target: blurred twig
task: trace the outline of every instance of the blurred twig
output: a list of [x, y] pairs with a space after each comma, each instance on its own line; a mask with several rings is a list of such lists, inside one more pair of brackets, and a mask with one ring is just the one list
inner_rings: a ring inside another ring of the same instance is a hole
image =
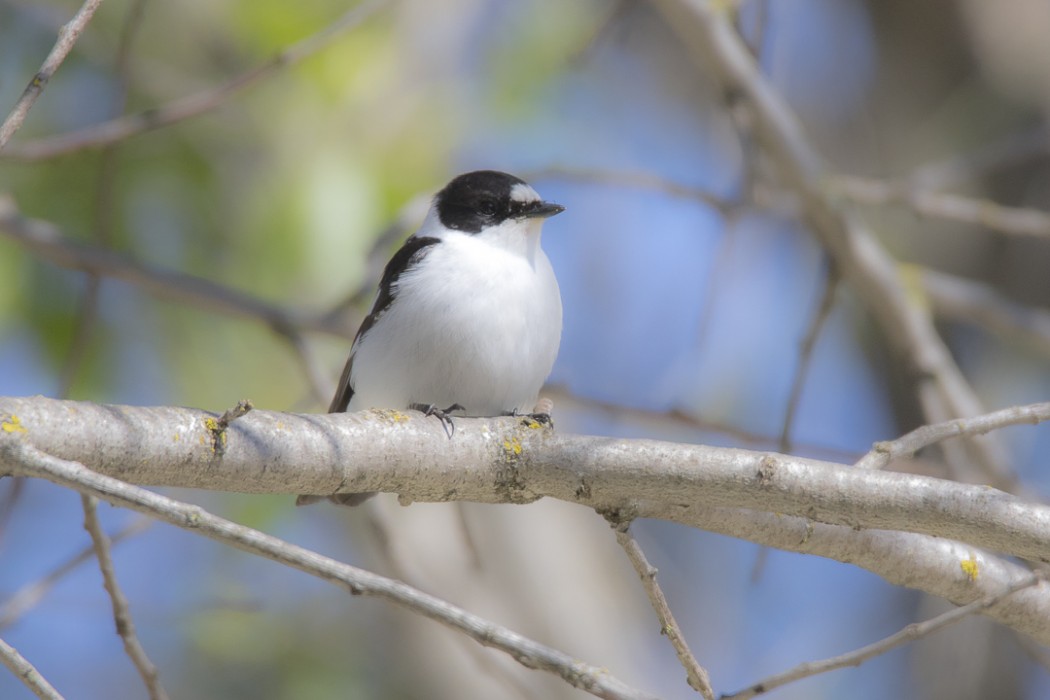
[[[754, 132], [765, 152], [775, 164], [782, 182], [800, 200], [803, 218], [833, 260], [844, 281], [850, 284], [909, 366], [915, 391], [928, 422], [982, 414], [983, 410], [980, 400], [962, 373], [926, 311], [911, 301], [899, 275], [896, 262], [852, 213], [831, 195], [826, 183], [830, 173], [793, 112], [762, 75], [738, 33], [734, 30], [721, 4], [692, 0], [653, 0], [665, 15], [668, 25], [682, 36], [684, 46], [706, 70], [713, 70], [728, 93], [739, 97], [754, 121]], [[975, 439], [966, 443], [967, 453], [978, 471], [972, 478], [1008, 487], [1014, 480], [1008, 468], [1005, 453], [999, 441]], [[970, 459], [957, 466], [968, 467]]]
[[4, 150], [5, 146], [22, 125], [29, 111], [47, 84], [73, 48], [78, 38], [103, 0], [86, 0], [71, 20], [60, 29], [58, 39], [37, 73], [29, 83], [15, 106], [0, 126], [0, 153]]
[[50, 222], [22, 217], [11, 198], [0, 195], [0, 231], [41, 258], [62, 267], [90, 272], [129, 283], [158, 298], [174, 301], [211, 312], [262, 321], [280, 334], [287, 329], [318, 332], [346, 336], [348, 332], [337, 319], [287, 310], [226, 286], [195, 276], [135, 261], [119, 253], [67, 239]]
[[386, 4], [383, 0], [366, 0], [316, 33], [286, 48], [258, 67], [214, 88], [181, 98], [155, 108], [117, 118], [78, 130], [25, 143], [7, 150], [1, 157], [21, 161], [36, 161], [117, 142], [203, 114], [223, 105], [240, 92], [256, 84], [280, 70], [293, 65], [324, 48], [341, 35], [357, 27]]
[[839, 278], [833, 268], [829, 268], [825, 277], [821, 299], [801, 344], [798, 363], [788, 400], [778, 449], [785, 454], [792, 451], [791, 433], [815, 347], [821, 331], [833, 308], [839, 282]]
[[1011, 336], [1031, 345], [1045, 356], [1050, 357], [1050, 310], [1035, 308], [1014, 301], [1004, 296], [988, 285], [930, 269], [922, 269], [920, 275], [923, 288], [935, 315], [942, 318], [978, 324], [994, 335]]
[[[0, 607], [0, 630], [10, 626], [38, 603], [56, 583], [93, 556], [95, 550], [93, 545], [89, 545], [42, 577], [23, 586], [5, 600]], [[146, 530], [153, 522], [144, 516], [136, 516], [131, 523], [119, 530], [110, 537], [111, 544], [116, 545]]]
[[[84, 360], [97, 319], [99, 297], [102, 279], [100, 275], [89, 272], [84, 293], [80, 296], [74, 331], [59, 378], [58, 396], [68, 397]], [[119, 144], [111, 144], [103, 149], [95, 182], [96, 191], [93, 230], [93, 238], [102, 246], [109, 247], [113, 238], [112, 230], [114, 223], [115, 193]], [[117, 77], [117, 88], [112, 110], [116, 114], [124, 112], [130, 80], [130, 59], [132, 42], [143, 17], [146, 0], [134, 0], [129, 6], [121, 32], [114, 62], [114, 71]]]
[[[757, 449], [777, 449], [778, 439], [773, 436], [751, 432], [735, 426], [711, 421], [678, 409], [656, 410], [627, 406], [619, 403], [582, 396], [561, 385], [546, 385], [541, 394], [553, 398], [559, 409], [576, 409], [592, 411], [601, 411], [618, 421], [631, 421], [651, 426], [651, 432], [669, 428], [716, 433], [730, 438], [738, 444]], [[803, 454], [833, 461], [852, 462], [861, 456], [859, 452], [832, 448], [819, 445], [795, 443], [794, 447]]]
[[41, 700], [64, 700], [58, 692], [39, 672], [39, 671], [14, 648], [7, 644], [4, 640], [0, 638], [0, 661], [28, 688]]
[[910, 174], [899, 179], [907, 189], [939, 190], [981, 177], [991, 170], [1006, 167], [1032, 159], [1046, 156], [1050, 151], [1050, 138], [1045, 127], [1036, 128], [1014, 133], [966, 153], [954, 154], [943, 160], [931, 162], [916, 169]]
[[747, 700], [794, 681], [846, 667], [857, 666], [875, 657], [886, 653], [903, 644], [923, 638], [947, 626], [992, 606], [1019, 591], [1033, 586], [1046, 578], [1041, 574], [1036, 574], [1011, 585], [1000, 593], [987, 596], [919, 623], [910, 624], [896, 633], [874, 643], [839, 656], [819, 661], [804, 663], [786, 672], [766, 678], [739, 692], [722, 695], [722, 700]]
[[730, 211], [739, 205], [735, 202], [699, 189], [682, 185], [653, 173], [637, 171], [597, 169], [557, 166], [552, 166], [522, 173], [523, 178], [531, 182], [542, 179], [559, 179], [584, 182], [616, 187], [624, 187], [657, 191], [672, 196], [696, 201], [723, 212]]
[[1038, 238], [1050, 241], [1050, 214], [1036, 209], [1004, 206], [988, 200], [918, 189], [911, 189], [898, 182], [853, 176], [838, 175], [827, 181], [833, 194], [841, 195], [861, 204], [881, 206], [892, 204], [908, 207], [916, 214], [923, 217], [934, 218], [986, 228], [1003, 234]]

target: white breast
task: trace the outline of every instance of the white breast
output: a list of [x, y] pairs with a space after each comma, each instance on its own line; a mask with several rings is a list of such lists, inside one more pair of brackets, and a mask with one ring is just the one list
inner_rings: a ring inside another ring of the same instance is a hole
[[433, 404], [441, 409], [458, 402], [468, 415], [489, 416], [512, 411], [531, 412], [539, 391], [550, 372], [559, 348], [562, 320], [560, 293], [552, 268], [539, 243], [541, 222], [508, 222], [505, 229], [473, 235], [447, 231], [419, 265], [401, 274], [394, 302], [355, 348], [352, 382], [355, 390], [350, 411], [373, 407], [404, 408], [413, 403]]

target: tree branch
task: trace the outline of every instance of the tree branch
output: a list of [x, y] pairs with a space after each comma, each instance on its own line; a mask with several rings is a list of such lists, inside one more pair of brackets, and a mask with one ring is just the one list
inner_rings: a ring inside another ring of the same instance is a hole
[[35, 667], [14, 648], [7, 644], [4, 640], [0, 638], [0, 661], [34, 693], [40, 700], [64, 700], [58, 692], [39, 672]]
[[1012, 337], [1027, 343], [1046, 356], [1050, 356], [1050, 311], [1022, 304], [1008, 298], [988, 285], [930, 269], [921, 269], [921, 283], [935, 314], [939, 317], [962, 322], [977, 324], [993, 334]]
[[878, 641], [845, 654], [815, 662], [807, 662], [785, 672], [766, 678], [739, 692], [722, 695], [721, 700], [748, 700], [794, 681], [851, 666], [858, 666], [864, 662], [906, 643], [920, 639], [995, 604], [1019, 591], [1037, 584], [1045, 578], [1042, 574], [1037, 573], [1008, 587], [998, 594], [990, 595], [922, 622], [910, 624], [901, 630]]
[[58, 229], [49, 222], [23, 217], [10, 197], [0, 195], [0, 231], [42, 259], [58, 266], [119, 280], [138, 287], [155, 297], [218, 313], [265, 322], [277, 333], [288, 335], [297, 330], [307, 330], [346, 336], [351, 334], [338, 319], [287, 310], [232, 288], [195, 276], [139, 262], [105, 248], [80, 243], [64, 237]]
[[95, 553], [103, 579], [104, 588], [110, 597], [116, 630], [123, 643], [125, 651], [142, 678], [151, 700], [168, 700], [169, 696], [159, 681], [159, 672], [148, 656], [137, 636], [129, 604], [118, 582], [111, 552], [111, 542], [102, 530], [97, 514], [97, 498], [82, 493], [81, 498], [84, 515], [84, 526], [90, 535]]
[[[685, 46], [705, 69], [713, 71], [728, 93], [743, 100], [753, 118], [755, 134], [774, 162], [787, 188], [799, 197], [806, 221], [835, 262], [836, 268], [863, 301], [887, 336], [908, 363], [918, 397], [928, 422], [977, 415], [984, 411], [979, 400], [952, 357], [925, 309], [911, 302], [894, 261], [852, 213], [831, 192], [826, 180], [830, 175], [822, 159], [807, 138], [799, 120], [761, 74], [748, 49], [729, 21], [729, 10], [724, 4], [699, 0], [654, 0], [654, 4], [666, 15], [668, 25], [682, 37]], [[1005, 467], [1005, 454], [996, 441], [972, 439], [965, 445], [983, 474], [983, 480], [1000, 487], [1010, 487], [1014, 479]]]
[[1031, 208], [1009, 207], [987, 200], [919, 189], [910, 189], [895, 182], [861, 177], [839, 175], [829, 181], [830, 190], [861, 204], [879, 206], [894, 204], [910, 208], [917, 215], [981, 227], [1008, 235], [1050, 240], [1050, 214]]
[[224, 84], [146, 111], [127, 115], [78, 130], [26, 143], [3, 154], [2, 158], [21, 161], [36, 161], [95, 147], [111, 144], [203, 114], [223, 105], [237, 94], [283, 68], [297, 63], [325, 47], [342, 34], [359, 26], [385, 4], [380, 0], [366, 0], [318, 32], [286, 48], [258, 67], [232, 79]]
[[657, 569], [651, 565], [637, 541], [629, 531], [629, 523], [614, 523], [613, 527], [617, 541], [624, 550], [640, 579], [661, 626], [661, 634], [667, 636], [681, 664], [686, 671], [688, 684], [707, 700], [714, 700], [714, 693], [708, 673], [699, 663], [690, 649], [670, 609], [663, 592], [656, 579]]
[[[5, 599], [0, 606], [0, 630], [10, 627], [29, 610], [33, 608], [55, 584], [79, 566], [93, 557], [95, 551], [93, 545], [88, 545], [39, 579], [27, 583]], [[150, 519], [139, 516], [132, 522], [109, 537], [111, 545], [115, 545], [146, 530], [153, 523]]]
[[0, 126], [0, 151], [2, 151], [10, 139], [22, 125], [30, 110], [46, 85], [71, 51], [80, 35], [103, 0], [86, 0], [70, 21], [60, 29], [58, 39], [39, 70], [26, 87], [18, 102]]
[[1050, 401], [1022, 406], [1015, 406], [973, 418], [949, 421], [920, 427], [895, 440], [876, 443], [872, 449], [854, 465], [859, 469], [881, 469], [897, 458], [911, 455], [923, 448], [954, 437], [969, 435], [984, 434], [1005, 427], [1023, 424], [1036, 424], [1050, 420]]
[[[77, 462], [60, 459], [36, 448], [29, 441], [17, 438], [0, 440], [0, 460], [25, 474], [48, 480], [120, 506], [132, 509], [255, 555], [270, 559], [345, 588], [354, 594], [381, 598], [462, 632], [480, 644], [506, 652], [524, 666], [558, 675], [575, 687], [602, 698], [621, 700], [652, 700], [652, 696], [628, 686], [601, 669], [584, 663], [407, 585], [337, 561], [263, 533], [213, 515], [198, 507], [176, 501], [90, 470]], [[245, 421], [241, 418], [231, 429]]]
[[[1024, 569], [979, 551], [978, 546], [1034, 560], [1050, 561], [1050, 508], [988, 488], [909, 474], [854, 469], [846, 465], [761, 452], [653, 441], [558, 434], [515, 418], [458, 419], [455, 439], [449, 440], [438, 423], [415, 412], [369, 411], [352, 414], [312, 415], [252, 411], [216, 435], [217, 414], [182, 408], [137, 408], [35, 398], [0, 398], [0, 450], [29, 443], [59, 458], [78, 461], [96, 471], [135, 483], [262, 493], [397, 492], [405, 502], [466, 500], [493, 503], [526, 503], [547, 495], [626, 518], [645, 517], [674, 521], [784, 549], [822, 555], [862, 566], [893, 582], [964, 603], [1000, 589], [1024, 574]], [[989, 610], [987, 614], [1044, 642], [1050, 642], [1050, 587], [1042, 585]], [[8, 474], [30, 474], [18, 460], [0, 459]]]

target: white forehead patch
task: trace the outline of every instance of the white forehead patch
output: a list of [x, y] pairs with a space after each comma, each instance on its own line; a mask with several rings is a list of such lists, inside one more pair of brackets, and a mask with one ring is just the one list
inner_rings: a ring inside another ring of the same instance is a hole
[[540, 200], [540, 196], [532, 187], [525, 183], [516, 183], [511, 189], [510, 196], [512, 200], [519, 202], [532, 202]]

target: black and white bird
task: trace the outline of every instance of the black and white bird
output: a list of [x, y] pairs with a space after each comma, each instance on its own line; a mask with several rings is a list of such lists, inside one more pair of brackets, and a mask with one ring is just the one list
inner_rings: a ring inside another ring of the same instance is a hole
[[[371, 408], [416, 409], [441, 418], [448, 430], [452, 425], [447, 414], [453, 411], [465, 416], [491, 416], [532, 412], [557, 355], [562, 327], [562, 309], [559, 288], [551, 265], [540, 244], [544, 220], [565, 210], [563, 206], [542, 200], [533, 188], [517, 177], [497, 171], [477, 171], [455, 177], [434, 198], [421, 228], [403, 244], [386, 265], [372, 309], [357, 334], [328, 412], [356, 411]], [[329, 495], [334, 502], [355, 506], [373, 493]], [[312, 503], [322, 496], [300, 496], [296, 504]]]

